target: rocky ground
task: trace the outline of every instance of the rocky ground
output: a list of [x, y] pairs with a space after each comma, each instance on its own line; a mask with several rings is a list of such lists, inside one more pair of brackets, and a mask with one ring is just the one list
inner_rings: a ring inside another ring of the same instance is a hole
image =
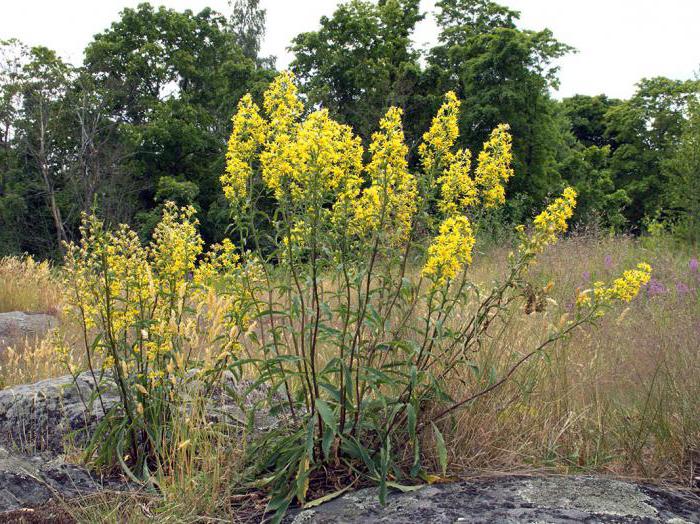
[[[601, 477], [502, 477], [476, 481], [429, 486], [407, 493], [392, 493], [384, 507], [379, 505], [375, 490], [358, 490], [314, 508], [290, 513], [286, 522], [295, 524], [310, 523], [362, 523], [545, 522], [549, 523], [594, 522], [665, 523], [669, 524], [700, 523], [700, 498], [691, 492], [630, 483]], [[116, 389], [108, 380], [101, 382], [102, 402], [95, 400], [96, 380], [87, 372], [75, 378], [68, 376], [0, 390], [0, 522], [74, 522], [56, 501], [106, 490], [124, 489], [125, 485], [113, 480], [99, 478], [83, 467], [65, 462], [62, 454], [68, 439], [80, 443], [102, 417], [118, 400]], [[214, 396], [210, 411], [210, 417], [234, 422], [246, 418], [234, 399], [222, 392]], [[19, 314], [0, 314], [0, 337], [25, 332], [35, 320]], [[261, 417], [256, 424], [260, 430], [283, 421], [279, 418]], [[248, 383], [230, 384], [227, 391], [245, 391]], [[252, 391], [250, 401], [265, 395], [265, 391]], [[47, 320], [40, 329], [48, 330], [52, 325]]]
[[499, 477], [477, 481], [428, 486], [413, 492], [390, 494], [384, 508], [378, 503], [376, 489], [360, 490], [314, 508], [288, 516], [287, 524], [398, 523], [572, 523], [664, 523], [671, 524], [700, 523], [700, 498], [691, 493], [597, 477], [570, 476], [566, 477]]

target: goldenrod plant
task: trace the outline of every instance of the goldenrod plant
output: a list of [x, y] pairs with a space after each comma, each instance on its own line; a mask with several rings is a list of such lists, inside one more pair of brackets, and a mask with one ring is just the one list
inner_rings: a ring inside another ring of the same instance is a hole
[[[326, 109], [305, 112], [292, 73], [279, 75], [265, 94], [262, 109], [247, 95], [238, 103], [221, 183], [232, 210], [231, 238], [204, 256], [193, 210], [169, 204], [149, 246], [143, 247], [128, 227], [111, 234], [94, 218], [86, 219], [81, 243], [67, 249], [67, 276], [75, 313], [82, 319], [91, 369], [109, 372], [119, 384], [121, 401], [90, 448], [139, 476], [160, 466], [190, 369], [199, 366], [213, 387], [224, 370], [254, 379], [251, 388], [266, 384], [270, 393], [259, 408], [286, 413], [290, 423], [257, 436], [247, 448], [247, 471], [252, 484], [270, 491], [269, 509], [279, 520], [291, 502], [306, 504], [316, 485], [329, 480], [341, 487], [376, 482], [382, 502], [388, 490], [447, 475], [447, 453], [442, 433], [456, 411], [500, 387], [526, 362], [548, 350], [583, 324], [592, 323], [615, 301], [630, 299], [649, 278], [650, 267], [641, 265], [611, 284], [580, 292], [575, 309], [564, 312], [549, 296], [552, 285], [536, 291], [527, 276], [541, 253], [566, 232], [576, 204], [576, 192], [568, 187], [528, 227], [520, 226], [503, 278], [486, 285], [472, 280], [469, 272], [483, 219], [505, 202], [507, 181], [513, 176], [510, 131], [504, 123], [494, 129], [472, 167], [472, 152], [456, 148], [459, 99], [449, 92], [418, 149], [420, 172], [410, 169], [400, 108], [389, 108], [366, 150], [351, 128], [333, 120]], [[510, 367], [499, 376], [476, 365], [473, 356], [509, 316], [542, 312], [550, 307], [558, 317], [531, 348], [522, 348]], [[208, 365], [191, 359], [185, 326], [195, 314], [206, 314], [210, 295], [226, 296], [226, 328]], [[275, 201], [274, 212], [266, 214], [261, 202]], [[456, 395], [455, 381], [465, 387]]]
[[64, 274], [65, 299], [71, 316], [81, 328], [82, 340], [88, 368], [97, 383], [104, 387], [108, 379], [116, 384], [120, 401], [116, 407], [109, 409], [105, 406], [100, 388], [88, 402], [99, 403], [108, 415], [97, 427], [87, 451], [88, 457], [103, 465], [119, 464], [132, 480], [149, 480], [153, 472], [162, 470], [164, 460], [171, 449], [175, 424], [194, 408], [189, 404], [189, 384], [195, 379], [209, 387], [215, 382], [222, 365], [238, 348], [235, 330], [217, 339], [221, 343], [207, 366], [199, 360], [200, 354], [195, 347], [202, 307], [206, 302], [206, 287], [213, 272], [225, 270], [229, 280], [235, 280], [241, 272], [230, 243], [214, 247], [206, 258], [201, 257], [203, 246], [192, 207], [178, 208], [169, 202], [149, 244], [144, 247], [135, 232], [123, 225], [114, 232], [107, 230], [102, 222], [93, 216], [85, 216], [81, 230], [82, 238], [79, 244], [67, 244]]

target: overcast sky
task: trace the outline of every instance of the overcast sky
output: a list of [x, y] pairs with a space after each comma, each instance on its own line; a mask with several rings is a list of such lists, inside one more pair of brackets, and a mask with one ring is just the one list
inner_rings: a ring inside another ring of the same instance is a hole
[[[692, 78], [700, 68], [700, 0], [502, 0], [499, 2], [522, 12], [521, 26], [530, 29], [550, 28], [559, 39], [577, 48], [579, 52], [561, 60], [561, 90], [554, 95], [560, 97], [580, 93], [592, 95], [602, 93], [617, 97], [629, 97], [633, 92], [635, 83], [643, 77], [661, 75], [681, 79]], [[74, 63], [82, 61], [82, 51], [93, 35], [109, 26], [124, 6], [136, 6], [141, 0], [0, 0], [0, 38], [16, 37], [31, 45], [43, 44], [58, 51], [60, 55]], [[263, 53], [278, 56], [278, 67], [284, 68], [291, 59], [286, 49], [293, 37], [300, 32], [316, 29], [320, 15], [331, 15], [339, 1], [333, 0], [261, 0], [268, 14], [267, 36], [263, 46]], [[197, 11], [206, 6], [228, 13], [227, 0], [155, 0], [150, 3], [180, 10], [188, 8]], [[436, 28], [431, 16], [418, 26], [414, 36], [417, 44], [432, 43], [436, 40]], [[423, 0], [423, 10], [430, 12], [433, 8], [434, 0]]]

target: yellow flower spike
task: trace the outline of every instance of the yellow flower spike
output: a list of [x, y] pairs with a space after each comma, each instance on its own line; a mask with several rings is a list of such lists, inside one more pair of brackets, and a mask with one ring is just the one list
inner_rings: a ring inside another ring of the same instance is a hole
[[155, 228], [150, 249], [150, 254], [157, 272], [159, 282], [173, 293], [182, 292], [179, 288], [186, 284], [188, 274], [194, 272], [197, 259], [202, 252], [203, 246], [203, 241], [197, 229], [198, 221], [194, 217], [196, 210], [191, 206], [179, 208], [171, 202], [166, 203], [162, 220]]
[[346, 208], [348, 202], [356, 199], [361, 184], [362, 148], [360, 138], [354, 136], [349, 126], [342, 125], [330, 118], [328, 110], [322, 109], [311, 114], [303, 123], [296, 126], [292, 134], [279, 135], [274, 142], [268, 144], [261, 157], [263, 179], [279, 201], [287, 201], [295, 205], [311, 202], [317, 207], [329, 202], [343, 201]]
[[422, 275], [433, 279], [436, 286], [442, 286], [449, 280], [455, 277], [465, 264], [472, 263], [472, 251], [475, 241], [469, 220], [463, 216], [448, 218], [441, 224], [438, 235], [431, 244], [428, 250], [428, 258], [422, 270]]
[[576, 205], [576, 199], [577, 195], [574, 189], [569, 187], [565, 189], [562, 196], [553, 202], [541, 213], [535, 218], [533, 222], [535, 230], [529, 242], [531, 249], [536, 252], [541, 252], [545, 246], [557, 242], [557, 235], [566, 232], [568, 228], [568, 220], [573, 216], [573, 212]]
[[475, 175], [475, 181], [482, 193], [482, 200], [485, 208], [492, 208], [505, 203], [505, 193], [504, 184], [513, 176], [514, 172], [511, 166], [512, 162], [512, 138], [507, 124], [499, 124], [492, 132], [488, 141], [484, 143], [483, 148], [478, 157], [478, 163]]
[[460, 103], [454, 91], [450, 91], [445, 94], [445, 101], [433, 119], [431, 127], [423, 136], [424, 142], [420, 144], [418, 151], [424, 171], [427, 174], [442, 170], [452, 163], [451, 149], [459, 135], [458, 122]]
[[380, 229], [390, 231], [390, 242], [397, 244], [402, 242], [408, 237], [417, 207], [418, 192], [416, 179], [408, 170], [407, 156], [408, 152], [401, 121], [402, 110], [392, 106], [380, 122], [380, 131], [374, 133], [369, 150], [372, 157], [366, 169], [371, 181], [370, 185], [355, 202], [353, 230], [362, 236]]
[[295, 75], [289, 71], [284, 71], [275, 78], [267, 90], [264, 95], [264, 107], [269, 119], [269, 125], [270, 131], [274, 137], [288, 133], [299, 119], [303, 112], [303, 105], [298, 96], [298, 89], [295, 83]]
[[608, 293], [611, 298], [620, 300], [626, 302], [630, 302], [639, 292], [642, 286], [648, 283], [651, 277], [651, 267], [645, 263], [639, 263], [636, 269], [624, 271], [622, 277], [615, 280], [612, 286], [608, 289]]
[[459, 149], [454, 155], [451, 163], [442, 176], [437, 180], [440, 185], [441, 197], [438, 201], [438, 209], [447, 216], [462, 214], [470, 207], [476, 205], [478, 201], [477, 189], [474, 180], [470, 177], [471, 159], [471, 151]]
[[237, 111], [232, 119], [233, 129], [228, 142], [228, 147], [226, 155], [226, 171], [220, 178], [225, 196], [229, 202], [237, 204], [243, 201], [247, 195], [247, 184], [253, 173], [252, 163], [256, 155], [266, 138], [266, 124], [260, 114], [258, 106], [253, 102], [250, 94], [245, 94], [239, 102]]
[[610, 286], [600, 281], [594, 283], [593, 290], [587, 290], [582, 292], [577, 295], [577, 306], [589, 306], [593, 304], [593, 298], [597, 304], [611, 303], [615, 301], [628, 302], [632, 301], [639, 293], [642, 287], [650, 281], [652, 268], [648, 263], [639, 263], [636, 268], [624, 271], [621, 277], [614, 280]]

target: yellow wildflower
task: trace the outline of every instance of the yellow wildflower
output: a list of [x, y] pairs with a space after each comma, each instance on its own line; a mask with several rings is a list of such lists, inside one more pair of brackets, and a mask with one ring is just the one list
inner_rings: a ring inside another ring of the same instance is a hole
[[438, 209], [447, 216], [452, 216], [458, 214], [462, 214], [470, 207], [478, 203], [477, 189], [474, 182], [469, 173], [471, 164], [471, 152], [467, 149], [460, 149], [453, 155], [452, 162], [441, 177], [437, 178], [440, 185], [441, 197], [438, 201]]
[[289, 71], [284, 71], [277, 76], [266, 91], [264, 95], [264, 107], [269, 119], [269, 127], [273, 137], [280, 135], [289, 133], [294, 125], [299, 119], [303, 112], [303, 105], [298, 96], [298, 89], [295, 83], [295, 75]]
[[187, 275], [194, 271], [197, 258], [202, 253], [203, 241], [197, 230], [198, 221], [194, 216], [196, 212], [192, 206], [179, 208], [171, 202], [167, 202], [165, 208], [162, 219], [153, 232], [153, 240], [150, 248], [153, 264], [157, 271], [159, 281], [166, 284], [170, 292], [175, 292], [185, 285]]
[[455, 277], [465, 264], [471, 263], [472, 257], [472, 251], [475, 241], [469, 220], [465, 216], [448, 217], [440, 226], [439, 234], [433, 241], [428, 250], [428, 258], [422, 270], [423, 275], [431, 278], [437, 286], [443, 285], [450, 279]]
[[533, 220], [535, 231], [530, 242], [532, 250], [540, 252], [547, 245], [555, 243], [557, 239], [557, 235], [564, 232], [568, 229], [568, 225], [567, 221], [573, 216], [573, 212], [576, 205], [576, 199], [577, 195], [575, 190], [569, 187], [564, 190], [562, 197], [558, 198], [552, 203], [541, 213]]
[[354, 228], [358, 233], [363, 234], [380, 229], [390, 232], [390, 242], [399, 244], [408, 237], [411, 228], [413, 216], [416, 212], [418, 195], [416, 179], [408, 170], [407, 157], [408, 149], [405, 142], [401, 121], [402, 110], [392, 106], [380, 122], [380, 131], [373, 134], [372, 141], [369, 150], [372, 157], [366, 169], [372, 183], [356, 202], [355, 211]]
[[639, 292], [642, 286], [648, 283], [651, 277], [651, 267], [645, 263], [639, 263], [636, 269], [626, 270], [620, 278], [615, 279], [610, 287], [604, 288], [600, 287], [594, 291], [597, 299], [620, 300], [626, 302], [630, 302]]
[[484, 143], [483, 148], [478, 157], [475, 180], [482, 193], [483, 204], [485, 208], [497, 207], [505, 202], [505, 193], [504, 184], [513, 176], [512, 161], [512, 140], [508, 124], [499, 124], [492, 132], [488, 141]]
[[266, 139], [266, 125], [259, 112], [259, 108], [252, 100], [251, 94], [246, 94], [239, 102], [237, 112], [232, 119], [233, 129], [228, 142], [228, 147], [226, 155], [226, 171], [221, 177], [221, 181], [226, 198], [233, 203], [240, 203], [247, 196], [247, 183], [253, 173], [252, 164], [256, 154]]
[[445, 94], [445, 101], [433, 119], [431, 127], [423, 136], [424, 142], [420, 144], [418, 151], [424, 171], [432, 177], [435, 170], [441, 170], [452, 162], [451, 149], [459, 135], [458, 126], [458, 119], [460, 104], [454, 91], [450, 91]]

